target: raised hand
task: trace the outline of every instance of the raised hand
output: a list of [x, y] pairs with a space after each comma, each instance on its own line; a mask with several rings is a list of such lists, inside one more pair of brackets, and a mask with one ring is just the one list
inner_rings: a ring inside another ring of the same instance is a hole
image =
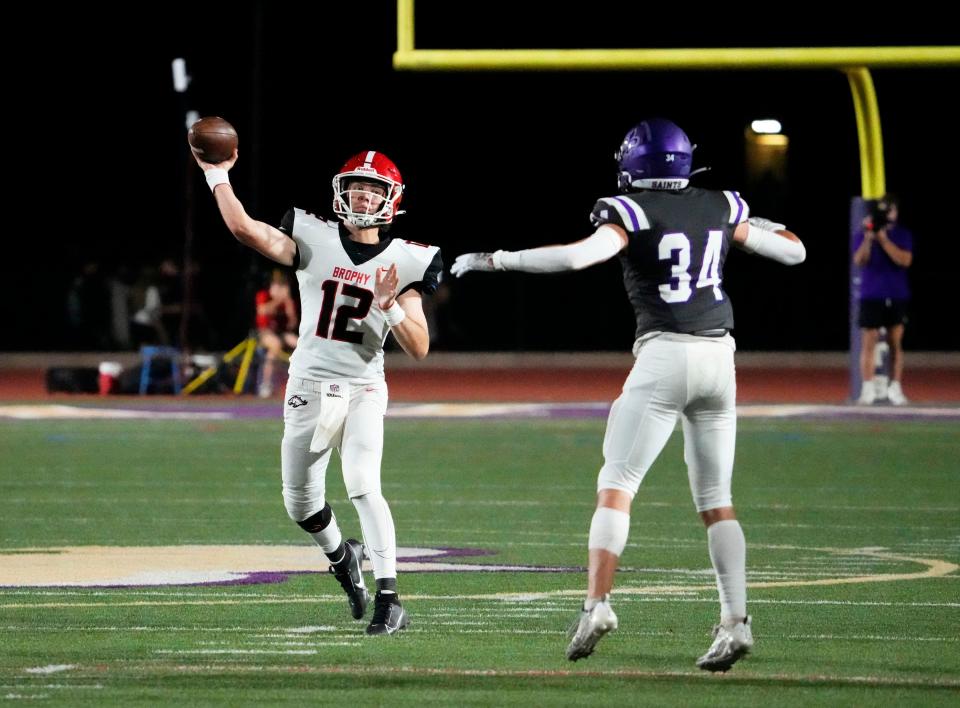
[[228, 160], [218, 163], [207, 163], [200, 159], [195, 152], [191, 151], [199, 166], [205, 171], [215, 168], [220, 168], [229, 171], [235, 164], [238, 158], [238, 149], [235, 148], [233, 154]]
[[396, 297], [399, 284], [399, 279], [396, 264], [394, 263], [388, 268], [378, 268], [376, 272], [374, 293], [376, 301], [381, 310], [385, 310], [391, 307], [394, 303]]

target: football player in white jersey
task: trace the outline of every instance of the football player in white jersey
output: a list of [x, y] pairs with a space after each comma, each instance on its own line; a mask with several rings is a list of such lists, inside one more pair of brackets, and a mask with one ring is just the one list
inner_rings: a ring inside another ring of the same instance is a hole
[[383, 367], [383, 342], [390, 331], [406, 353], [419, 361], [429, 353], [429, 335], [421, 298], [436, 291], [442, 267], [439, 248], [384, 235], [398, 213], [405, 185], [394, 163], [381, 152], [365, 151], [350, 158], [333, 180], [333, 208], [340, 221], [327, 221], [298, 209], [290, 209], [279, 229], [250, 217], [230, 186], [228, 172], [237, 160], [236, 150], [231, 159], [217, 165], [199, 162], [225, 222], [237, 240], [282, 265], [293, 267], [298, 277], [302, 309], [298, 344], [292, 356], [285, 401], [281, 460], [284, 504], [290, 517], [314, 538], [331, 562], [330, 569], [345, 590], [353, 618], [362, 619], [370, 598], [360, 570], [364, 547], [352, 538], [344, 541], [332, 510], [325, 498], [325, 473], [333, 449], [339, 450], [346, 489], [356, 509], [376, 582], [373, 616], [366, 630], [368, 635], [393, 634], [410, 622], [397, 594], [395, 531], [391, 511], [381, 492], [380, 472], [383, 444], [383, 421], [388, 399]]
[[590, 655], [600, 638], [618, 626], [609, 599], [615, 572], [628, 537], [630, 507], [644, 477], [660, 453], [681, 417], [689, 482], [695, 506], [707, 530], [709, 552], [717, 578], [721, 611], [711, 647], [696, 662], [704, 670], [725, 671], [753, 647], [751, 620], [746, 611], [745, 539], [732, 505], [731, 487], [736, 427], [733, 322], [733, 310], [722, 286], [724, 262], [731, 244], [790, 266], [805, 260], [804, 245], [781, 225], [750, 216], [748, 207], [736, 192], [701, 189], [689, 186], [693, 148], [684, 131], [666, 119], [642, 121], [627, 134], [618, 153], [620, 195], [599, 199], [590, 217], [596, 233], [577, 243], [510, 252], [464, 254], [456, 259], [451, 272], [458, 277], [469, 271], [511, 270], [533, 272], [576, 270], [620, 256], [625, 286], [636, 316], [636, 361], [619, 398], [612, 404], [603, 445], [605, 462], [598, 476], [596, 507], [588, 536], [589, 570], [587, 598], [571, 631], [566, 656], [573, 661]]

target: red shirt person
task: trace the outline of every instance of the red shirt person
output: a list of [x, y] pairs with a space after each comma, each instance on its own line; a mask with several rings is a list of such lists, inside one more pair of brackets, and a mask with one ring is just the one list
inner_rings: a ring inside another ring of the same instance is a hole
[[258, 393], [262, 397], [269, 397], [273, 392], [274, 363], [284, 351], [294, 349], [298, 341], [297, 329], [299, 320], [296, 303], [293, 298], [288, 277], [283, 271], [275, 270], [269, 286], [257, 292], [255, 297], [256, 309], [256, 325], [259, 343], [266, 351], [266, 355]]

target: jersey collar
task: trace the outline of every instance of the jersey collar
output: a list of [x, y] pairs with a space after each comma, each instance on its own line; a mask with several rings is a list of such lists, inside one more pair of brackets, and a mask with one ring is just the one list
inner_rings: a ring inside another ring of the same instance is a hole
[[380, 254], [388, 247], [392, 240], [390, 237], [382, 238], [377, 244], [365, 244], [354, 241], [349, 238], [350, 233], [342, 223], [339, 226], [339, 233], [342, 247], [354, 265], [358, 266], [371, 260]]

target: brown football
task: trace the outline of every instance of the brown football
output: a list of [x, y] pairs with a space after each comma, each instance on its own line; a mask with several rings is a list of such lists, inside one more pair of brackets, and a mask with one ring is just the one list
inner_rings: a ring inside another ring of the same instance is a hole
[[216, 164], [228, 160], [232, 155], [238, 144], [238, 136], [236, 131], [230, 123], [219, 117], [204, 117], [192, 125], [188, 132], [188, 142], [194, 154], [204, 162]]

